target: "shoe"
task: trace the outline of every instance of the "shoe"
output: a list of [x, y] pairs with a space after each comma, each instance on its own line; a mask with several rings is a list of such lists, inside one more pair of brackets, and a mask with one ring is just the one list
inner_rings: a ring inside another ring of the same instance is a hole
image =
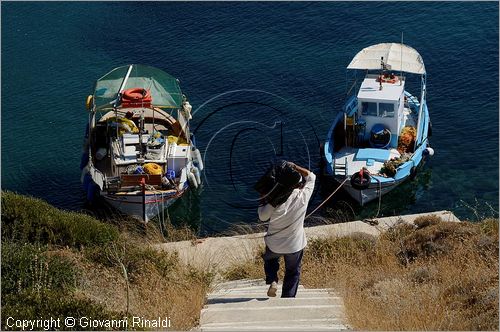
[[270, 297], [276, 297], [277, 287], [278, 289], [277, 284], [276, 282], [272, 282], [268, 289], [267, 294]]

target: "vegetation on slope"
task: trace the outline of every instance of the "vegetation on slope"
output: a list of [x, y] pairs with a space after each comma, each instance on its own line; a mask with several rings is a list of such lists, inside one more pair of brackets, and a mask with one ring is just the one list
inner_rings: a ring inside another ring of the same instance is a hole
[[[41, 200], [2, 191], [2, 284], [2, 329], [16, 329], [5, 325], [7, 318], [21, 319], [40, 319], [90, 316], [94, 319], [121, 319], [134, 316], [152, 320], [161, 317], [170, 319], [172, 329], [188, 329], [196, 325], [212, 277], [209, 273], [181, 265], [177, 256], [153, 251], [149, 245], [150, 241], [158, 241], [154, 237], [138, 234], [134, 229], [134, 223], [124, 223], [119, 227], [104, 223], [87, 215], [59, 210]], [[75, 325], [75, 329], [90, 330]]]
[[[499, 317], [498, 280], [498, 220], [491, 219], [478, 223], [464, 223], [443, 222], [436, 216], [418, 218], [413, 225], [401, 223], [378, 238], [359, 233], [348, 237], [311, 240], [304, 254], [301, 283], [310, 288], [334, 288], [340, 292], [344, 299], [348, 321], [354, 329], [369, 330], [498, 330]], [[229, 279], [252, 278], [263, 278], [262, 259], [257, 256], [253, 261], [245, 262], [226, 271], [225, 276]]]
[[[171, 329], [187, 329], [196, 326], [205, 297], [213, 277], [210, 273], [180, 264], [177, 255], [156, 252], [148, 245], [165, 239], [151, 227], [145, 231], [137, 228], [137, 222], [122, 220], [116, 225], [107, 224], [86, 215], [58, 210], [38, 199], [2, 192], [2, 329], [16, 329], [6, 326], [6, 318], [27, 319], [78, 317], [86, 316], [95, 319], [119, 319], [136, 316], [148, 319], [167, 316], [172, 324]], [[415, 225], [399, 224], [377, 238], [358, 233], [348, 237], [310, 240], [304, 256], [301, 282], [307, 287], [322, 288], [332, 287], [339, 291], [344, 299], [348, 321], [354, 329], [371, 330], [498, 330], [498, 220], [491, 219], [478, 223], [450, 223], [433, 216], [416, 219]], [[227, 279], [263, 278], [262, 259], [258, 256], [251, 261], [242, 263], [222, 272]], [[192, 239], [194, 234], [168, 226], [167, 240]]]

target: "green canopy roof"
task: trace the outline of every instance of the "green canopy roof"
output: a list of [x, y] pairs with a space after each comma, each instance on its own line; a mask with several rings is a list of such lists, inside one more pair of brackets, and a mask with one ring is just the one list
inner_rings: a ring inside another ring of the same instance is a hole
[[114, 106], [119, 92], [132, 88], [143, 88], [151, 91], [152, 101], [153, 106], [161, 108], [180, 108], [182, 104], [182, 94], [177, 79], [161, 70], [150, 66], [140, 65], [129, 65], [120, 67], [114, 69], [99, 79], [96, 83], [94, 94], [94, 103], [97, 110], [103, 110], [110, 109]]

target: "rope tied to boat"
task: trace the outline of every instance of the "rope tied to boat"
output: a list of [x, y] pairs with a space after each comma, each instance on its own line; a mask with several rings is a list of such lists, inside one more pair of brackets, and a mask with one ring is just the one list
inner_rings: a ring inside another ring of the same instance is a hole
[[346, 177], [344, 180], [331, 194], [320, 204], [311, 212], [307, 215], [306, 215], [305, 219], [309, 218], [309, 217], [325, 204], [342, 186], [349, 180], [349, 177]]
[[[334, 194], [338, 192], [338, 191], [349, 179], [349, 177], [346, 177], [342, 183], [325, 199], [311, 212], [305, 216], [304, 220], [306, 220], [325, 204]], [[281, 232], [287, 229], [293, 225], [294, 223], [291, 224], [273, 233], [269, 234], [259, 235], [251, 237], [246, 236], [245, 239], [255, 239], [267, 237], [272, 236]], [[269, 225], [269, 222], [263, 222], [265, 223], [261, 223], [258, 225]], [[244, 235], [235, 235], [233, 236], [228, 236], [231, 237], [240, 237]]]

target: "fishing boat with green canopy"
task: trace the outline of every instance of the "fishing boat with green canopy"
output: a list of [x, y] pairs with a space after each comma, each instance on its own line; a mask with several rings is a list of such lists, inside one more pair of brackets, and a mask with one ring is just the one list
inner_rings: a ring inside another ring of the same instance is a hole
[[177, 79], [165, 72], [151, 66], [139, 65], [131, 65], [119, 67], [111, 71], [99, 79], [96, 83], [93, 96], [96, 110], [106, 110], [113, 109], [116, 105], [117, 101], [120, 101], [119, 94], [126, 90], [137, 87], [143, 87], [150, 91], [152, 99], [152, 106], [164, 109], [180, 108], [182, 105], [182, 93]]
[[201, 183], [201, 172], [204, 168], [200, 152], [194, 144], [194, 138], [189, 129], [192, 107], [180, 88], [178, 79], [161, 70], [150, 66], [136, 64], [119, 67], [114, 69], [96, 81], [93, 94], [88, 96], [86, 105], [89, 112], [81, 164], [82, 173], [81, 180], [89, 203], [100, 197], [118, 210], [146, 222], [150, 219], [163, 213], [165, 209], [190, 188], [197, 188]]

